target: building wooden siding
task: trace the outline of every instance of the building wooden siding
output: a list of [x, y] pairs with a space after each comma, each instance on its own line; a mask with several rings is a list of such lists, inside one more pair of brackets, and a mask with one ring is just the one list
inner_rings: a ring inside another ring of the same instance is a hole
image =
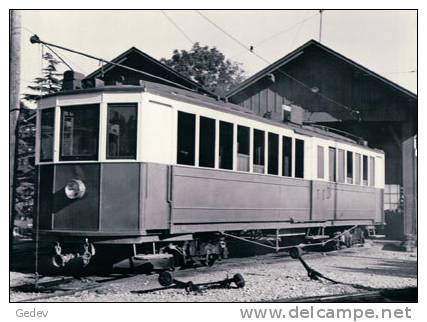
[[[386, 156], [385, 171], [385, 184], [397, 184], [403, 187], [404, 199], [404, 224], [402, 228], [402, 235], [417, 234], [417, 164], [415, 138], [417, 134], [418, 114], [418, 103], [416, 95], [315, 41], [310, 41], [241, 84], [226, 95], [229, 101], [249, 109], [262, 116], [282, 120], [282, 104], [301, 106], [305, 111], [304, 122], [323, 125], [346, 131], [367, 140], [370, 146], [384, 151]], [[376, 48], [367, 48], [368, 51]]]
[[[317, 112], [326, 112], [339, 121], [353, 120], [356, 116], [348, 111], [355, 110], [360, 111], [360, 116], [363, 121], [375, 121], [400, 122], [408, 120], [412, 113], [416, 112], [416, 101], [401, 93], [377, 79], [349, 64], [316, 47], [304, 48], [304, 53], [272, 73], [273, 77], [269, 74], [230, 97], [230, 101], [250, 109], [261, 115], [271, 111], [273, 117], [281, 118], [281, 104], [294, 104], [304, 107], [307, 111], [307, 121], [310, 121], [310, 113]], [[402, 113], [402, 107], [406, 109], [410, 113]], [[317, 89], [319, 93], [312, 93]]]

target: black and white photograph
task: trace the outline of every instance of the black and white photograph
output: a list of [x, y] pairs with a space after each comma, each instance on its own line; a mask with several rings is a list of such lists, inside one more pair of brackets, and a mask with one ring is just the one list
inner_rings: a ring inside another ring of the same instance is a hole
[[[144, 303], [275, 303], [277, 312], [236, 307], [233, 319], [286, 318], [334, 318], [351, 320], [413, 318], [404, 303], [418, 303], [418, 130], [418, 9], [293, 9], [257, 10], [157, 9], [149, 10], [9, 9], [9, 302], [14, 304], [13, 317], [44, 319], [48, 314], [37, 304], [67, 303], [62, 312], [78, 310], [77, 303], [132, 303], [144, 311]], [[355, 303], [395, 303], [387, 309], [375, 306], [347, 317], [334, 306], [318, 303], [348, 303], [349, 312]], [[306, 311], [296, 303], [313, 303], [315, 311]], [[203, 314], [215, 316], [215, 306]], [[186, 318], [204, 313], [192, 314], [189, 306]], [[161, 306], [161, 310], [173, 310], [173, 306]]]

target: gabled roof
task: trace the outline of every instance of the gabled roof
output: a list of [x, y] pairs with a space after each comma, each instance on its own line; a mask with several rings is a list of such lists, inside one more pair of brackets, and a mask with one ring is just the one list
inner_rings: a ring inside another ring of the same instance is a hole
[[[121, 64], [125, 61], [128, 56], [135, 53], [143, 59], [147, 60], [152, 63], [172, 77], [177, 78], [183, 86], [191, 87], [196, 89], [202, 93], [210, 95], [216, 97], [217, 95], [204, 88], [202, 85], [182, 75], [166, 65], [142, 51], [135, 47], [131, 47], [131, 48], [121, 54], [112, 60], [110, 62]], [[120, 67], [107, 63], [90, 74], [84, 78], [86, 80], [96, 78], [105, 73], [115, 68], [120, 68]]]
[[229, 91], [225, 96], [228, 98], [236, 94], [245, 88], [255, 83], [269, 74], [272, 73], [297, 57], [304, 53], [304, 49], [313, 46], [317, 47], [324, 51], [349, 64], [363, 72], [375, 78], [398, 91], [412, 98], [417, 99], [417, 95], [401, 86], [368, 69], [361, 65], [322, 44], [312, 39], [288, 54], [255, 74]]

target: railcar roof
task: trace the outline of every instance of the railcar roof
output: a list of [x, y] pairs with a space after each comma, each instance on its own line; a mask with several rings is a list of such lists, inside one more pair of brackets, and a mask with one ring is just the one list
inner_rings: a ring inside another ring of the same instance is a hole
[[43, 96], [46, 97], [69, 95], [74, 95], [95, 92], [125, 92], [144, 91], [180, 101], [194, 104], [226, 112], [248, 118], [280, 127], [294, 130], [294, 132], [304, 135], [322, 137], [328, 139], [332, 139], [343, 142], [352, 144], [361, 147], [383, 153], [383, 151], [358, 144], [357, 141], [342, 135], [330, 131], [326, 129], [310, 125], [301, 125], [288, 122], [284, 123], [263, 117], [256, 114], [252, 111], [241, 106], [221, 100], [220, 98], [216, 99], [199, 93], [185, 90], [161, 84], [144, 81], [139, 85], [122, 85], [106, 86], [91, 88], [63, 91]]

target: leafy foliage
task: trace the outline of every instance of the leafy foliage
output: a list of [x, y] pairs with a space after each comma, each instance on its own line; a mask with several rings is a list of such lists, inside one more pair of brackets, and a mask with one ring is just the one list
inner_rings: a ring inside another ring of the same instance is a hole
[[177, 72], [199, 83], [206, 88], [215, 93], [221, 96], [244, 79], [244, 72], [239, 63], [233, 62], [225, 58], [224, 54], [219, 51], [216, 47], [201, 46], [197, 41], [189, 51], [175, 49], [170, 59], [162, 58], [160, 61], [173, 69]]
[[[15, 178], [15, 218], [32, 218], [34, 208], [35, 186], [36, 181], [35, 160], [36, 115], [35, 110], [28, 108], [22, 101], [16, 131], [16, 146], [15, 163], [16, 167]], [[33, 85], [27, 87], [38, 94], [24, 94], [24, 100], [31, 102], [35, 102], [40, 96], [40, 92], [44, 95], [60, 91], [62, 81], [60, 77], [62, 74], [57, 72], [57, 67], [61, 62], [57, 60], [49, 53], [45, 53], [42, 58], [47, 61], [47, 66], [42, 71], [42, 76], [35, 78]]]
[[43, 54], [43, 59], [47, 62], [47, 66], [42, 69], [42, 76], [34, 78], [33, 85], [28, 86], [29, 89], [36, 93], [30, 93], [24, 94], [24, 100], [33, 102], [37, 100], [40, 96], [57, 92], [61, 89], [62, 83], [61, 77], [63, 73], [59, 73], [57, 69], [58, 66], [61, 62], [53, 57], [51, 53], [47, 52]]
[[35, 157], [35, 134], [36, 130], [35, 125], [36, 122], [35, 111], [27, 108], [22, 102], [18, 122], [16, 144], [16, 157], [15, 188], [15, 218], [19, 217], [23, 218], [32, 217], [34, 202], [35, 172], [35, 167], [34, 163]]

